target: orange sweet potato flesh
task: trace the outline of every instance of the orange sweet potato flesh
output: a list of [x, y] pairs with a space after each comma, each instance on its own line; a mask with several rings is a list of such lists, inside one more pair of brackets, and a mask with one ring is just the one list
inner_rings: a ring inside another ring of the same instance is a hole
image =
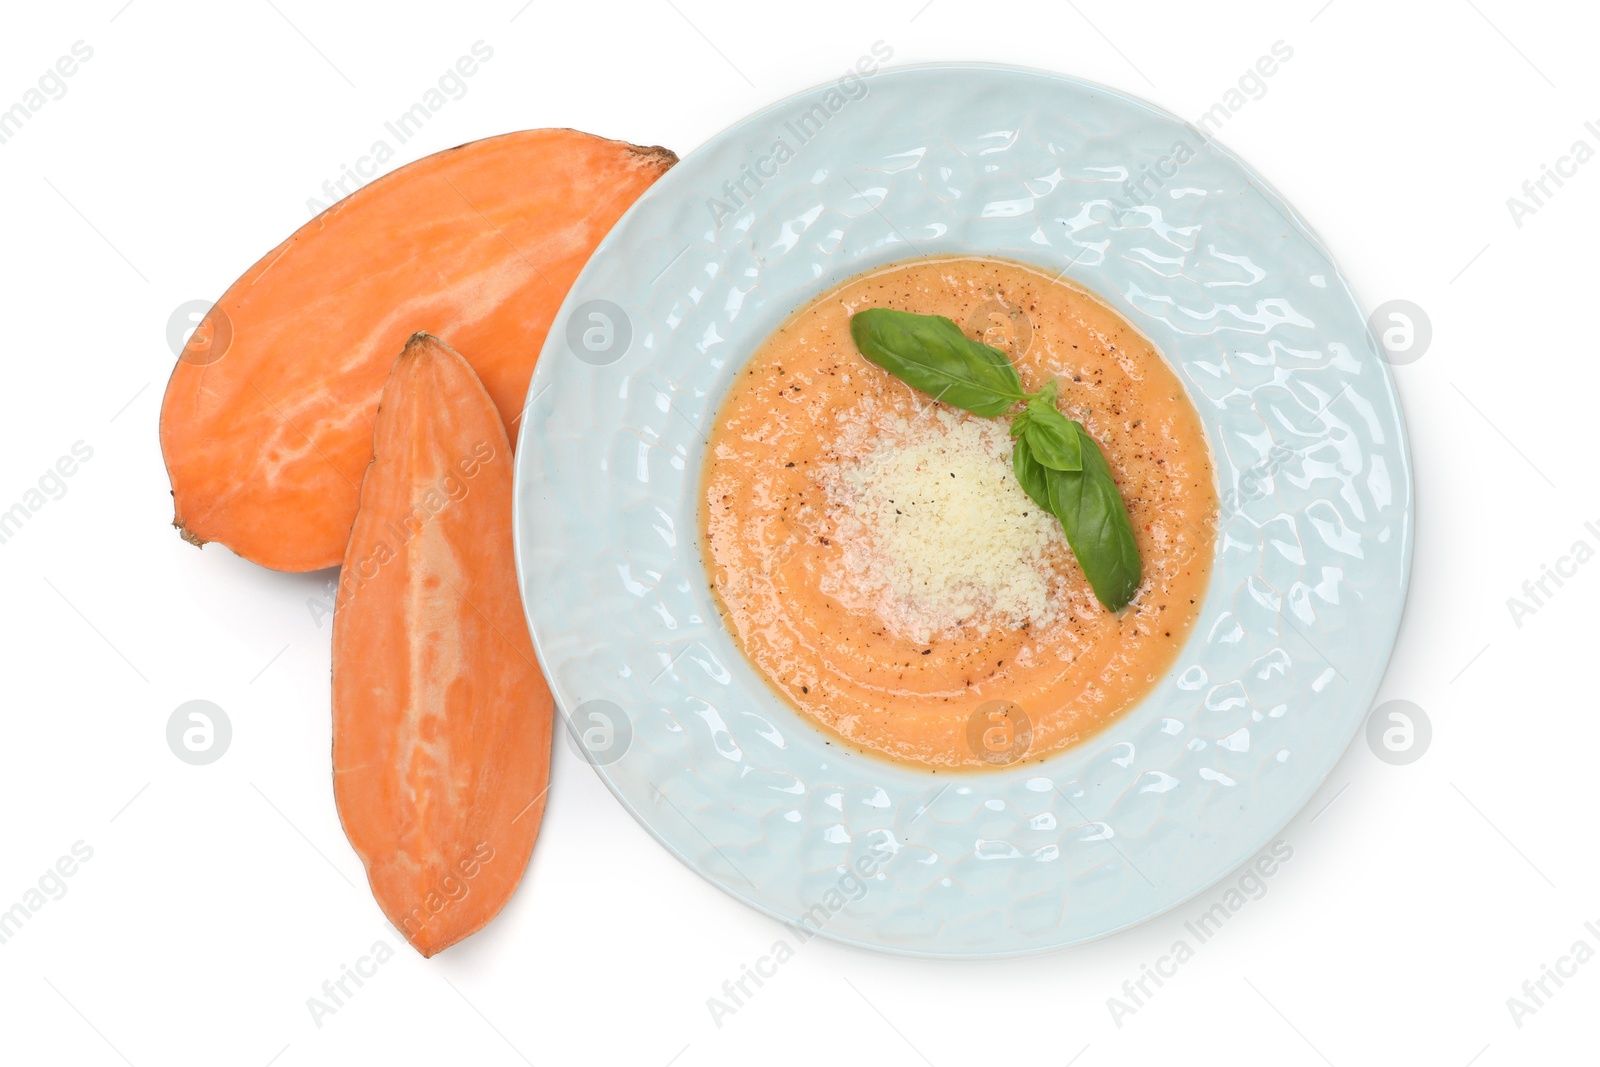
[[524, 874], [542, 819], [550, 769], [553, 699], [535, 660], [520, 601], [512, 541], [513, 455], [496, 406], [465, 359], [438, 339], [420, 333], [407, 342], [385, 385], [376, 419], [373, 460], [365, 475], [336, 598], [333, 639], [333, 759], [335, 798], [346, 835], [365, 866], [372, 892], [387, 917], [425, 957], [478, 931], [502, 909]]
[[467, 357], [514, 436], [534, 364], [560, 303], [596, 245], [640, 194], [677, 160], [673, 153], [560, 129], [524, 131], [477, 141], [419, 160], [367, 185], [306, 224], [233, 283], [192, 336], [170, 378], [162, 408], [161, 440], [174, 496], [175, 526], [192, 543], [220, 542], [247, 559], [277, 570], [302, 571], [335, 566], [343, 555], [357, 507], [358, 487], [371, 455], [373, 416], [396, 353], [415, 330], [442, 336]]

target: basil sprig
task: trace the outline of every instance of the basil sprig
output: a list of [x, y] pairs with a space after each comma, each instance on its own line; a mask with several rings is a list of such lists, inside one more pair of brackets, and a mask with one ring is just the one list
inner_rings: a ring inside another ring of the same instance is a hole
[[1110, 611], [1119, 611], [1131, 601], [1142, 580], [1142, 567], [1127, 510], [1097, 442], [1079, 422], [1064, 415], [1055, 406], [1057, 387], [1053, 380], [1037, 393], [1025, 393], [1017, 370], [1003, 351], [969, 339], [950, 318], [872, 307], [853, 315], [850, 324], [852, 338], [864, 356], [902, 381], [942, 401], [984, 417], [1006, 416], [1020, 403], [1024, 408], [1012, 416], [1013, 470], [1028, 497], [1059, 520], [1067, 540], [1099, 601]]

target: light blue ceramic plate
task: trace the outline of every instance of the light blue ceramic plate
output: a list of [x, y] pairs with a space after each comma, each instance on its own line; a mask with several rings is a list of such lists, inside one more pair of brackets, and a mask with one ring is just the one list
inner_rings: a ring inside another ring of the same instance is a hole
[[[523, 596], [538, 653], [561, 707], [588, 739], [600, 775], [631, 813], [684, 863], [741, 901], [848, 943], [902, 953], [949, 957], [1006, 957], [1080, 943], [1140, 923], [1193, 897], [1249, 859], [1307, 802], [1354, 736], [1377, 689], [1402, 612], [1412, 540], [1411, 470], [1396, 389], [1352, 293], [1316, 237], [1280, 197], [1237, 159], [1177, 118], [1118, 92], [1052, 74], [982, 64], [891, 69], [785, 99], [713, 138], [652, 186], [600, 246], [567, 297], [539, 361], [518, 447], [516, 533]], [[898, 260], [957, 253], [992, 254], [1055, 270], [1110, 302], [1165, 353], [1197, 404], [1215, 457], [1224, 512], [1205, 608], [1171, 674], [1110, 729], [1047, 761], [958, 778], [900, 767], [828, 745], [745, 662], [714, 610], [699, 545], [696, 504], [706, 431], [737, 369], [780, 322], [815, 295], [860, 272]]]

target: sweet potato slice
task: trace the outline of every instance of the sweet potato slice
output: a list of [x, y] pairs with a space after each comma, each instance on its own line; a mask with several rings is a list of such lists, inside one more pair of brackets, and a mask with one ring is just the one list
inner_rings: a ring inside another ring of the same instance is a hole
[[646, 188], [677, 160], [666, 148], [644, 148], [571, 130], [532, 130], [480, 140], [419, 160], [358, 190], [305, 225], [233, 283], [192, 336], [170, 378], [162, 408], [160, 437], [174, 496], [175, 524], [191, 543], [221, 542], [243, 557], [276, 570], [304, 571], [337, 565], [349, 539], [361, 478], [371, 457], [373, 417], [395, 354], [414, 330], [444, 336], [469, 359], [515, 439], [516, 423], [535, 362], [560, 303], [597, 243]]
[[466, 359], [437, 339], [420, 333], [408, 340], [385, 385], [376, 420], [373, 460], [366, 473], [336, 597], [333, 637], [333, 758], [335, 797], [345, 833], [366, 867], [372, 891], [387, 917], [425, 957], [479, 930], [503, 908], [524, 873], [541, 823], [550, 768], [553, 701], [532, 650], [519, 597], [512, 542], [513, 455], [498, 412]]

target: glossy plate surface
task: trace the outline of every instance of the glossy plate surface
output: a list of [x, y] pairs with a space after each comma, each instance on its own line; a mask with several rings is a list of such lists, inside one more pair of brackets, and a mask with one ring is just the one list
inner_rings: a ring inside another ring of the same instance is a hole
[[[537, 366], [518, 446], [516, 528], [520, 581], [537, 650], [560, 705], [591, 742], [598, 771], [630, 812], [685, 864], [745, 903], [849, 943], [908, 954], [960, 957], [1021, 955], [1086, 941], [1143, 921], [1188, 900], [1252, 857], [1309, 800], [1362, 723], [1390, 653], [1408, 583], [1413, 507], [1409, 456], [1395, 387], [1351, 292], [1309, 227], [1244, 164], [1183, 122], [1134, 98], [1061, 76], [992, 65], [890, 69], [788, 98], [714, 137], [655, 184], [598, 248], [564, 304]], [[1213, 580], [1201, 615], [1171, 674], [1106, 732], [1049, 760], [975, 775], [935, 775], [829, 746], [744, 660], [715, 612], [702, 561], [696, 508], [706, 431], [738, 367], [791, 312], [850, 276], [903, 259], [954, 254], [994, 254], [1056, 271], [1111, 303], [1171, 360], [1200, 412], [1216, 462], [1223, 508]]]

